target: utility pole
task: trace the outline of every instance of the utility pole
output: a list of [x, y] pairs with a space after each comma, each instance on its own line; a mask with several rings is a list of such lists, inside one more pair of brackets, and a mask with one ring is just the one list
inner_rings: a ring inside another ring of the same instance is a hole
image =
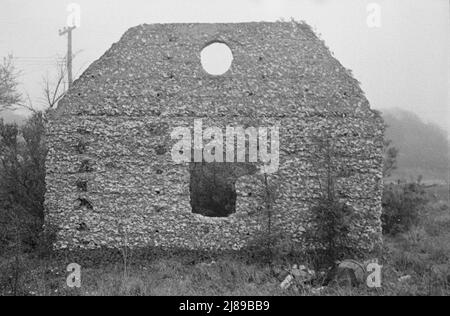
[[72, 60], [73, 56], [72, 51], [72, 32], [76, 27], [77, 26], [72, 26], [70, 27], [64, 27], [64, 29], [59, 31], [59, 35], [62, 36], [66, 34], [67, 34], [68, 43], [67, 56], [67, 62], [68, 82], [68, 88], [70, 89], [72, 85], [73, 80], [72, 75]]

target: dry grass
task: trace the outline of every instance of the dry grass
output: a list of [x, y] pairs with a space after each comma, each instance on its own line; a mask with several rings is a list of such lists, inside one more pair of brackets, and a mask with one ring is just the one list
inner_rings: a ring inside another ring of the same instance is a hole
[[[190, 295], [194, 296], [213, 295], [240, 295], [244, 296], [279, 295], [315, 295], [309, 288], [290, 289], [285, 291], [280, 289], [280, 282], [273, 269], [263, 264], [249, 264], [237, 259], [223, 258], [213, 263], [207, 262], [192, 264], [184, 264], [176, 259], [160, 259], [149, 262], [129, 265], [125, 276], [123, 264], [119, 263], [93, 268], [82, 269], [82, 288], [74, 290], [65, 286], [67, 273], [64, 266], [45, 260], [32, 259], [23, 257], [22, 262], [19, 294], [40, 295], [92, 295], [97, 296], [138, 295]], [[383, 286], [380, 290], [369, 289], [364, 286], [357, 288], [344, 288], [330, 287], [321, 292], [321, 295], [450, 295], [450, 212], [448, 204], [436, 197], [429, 205], [426, 213], [422, 215], [421, 224], [404, 234], [391, 238], [386, 238], [383, 258], [379, 258], [383, 266]], [[3, 294], [11, 294], [11, 290], [8, 286], [8, 270], [3, 268]], [[398, 281], [403, 276], [411, 276], [405, 281]], [[0, 262], [6, 266], [6, 259]]]

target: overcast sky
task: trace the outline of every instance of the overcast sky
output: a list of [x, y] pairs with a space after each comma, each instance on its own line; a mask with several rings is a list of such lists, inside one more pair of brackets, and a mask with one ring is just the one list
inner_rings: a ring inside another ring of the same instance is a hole
[[[75, 2], [81, 6], [81, 27], [74, 31], [74, 51], [77, 55], [74, 64], [74, 72], [79, 74], [91, 63], [102, 55], [128, 28], [144, 23], [273, 21], [280, 18], [302, 20], [310, 24], [320, 35], [344, 66], [352, 70], [355, 76], [360, 81], [373, 108], [380, 109], [397, 107], [412, 111], [420, 115], [424, 120], [437, 123], [450, 132], [448, 116], [450, 83], [449, 79], [450, 31], [449, 0], [152, 0], [82, 0], [72, 1], [50, 0], [0, 0], [0, 57], [12, 52], [16, 58], [16, 65], [21, 71], [21, 88], [29, 94], [36, 105], [42, 105], [41, 94], [41, 78], [54, 68], [55, 60], [64, 56], [66, 52], [66, 38], [58, 36], [58, 30], [66, 24], [68, 4]], [[379, 4], [382, 27], [369, 27], [367, 23], [368, 16], [375, 11], [367, 11], [369, 3]]]

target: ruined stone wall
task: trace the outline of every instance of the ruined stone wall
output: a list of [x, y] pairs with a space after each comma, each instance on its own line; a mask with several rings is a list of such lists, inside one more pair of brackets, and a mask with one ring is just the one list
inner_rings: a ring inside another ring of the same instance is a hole
[[[191, 24], [143, 25], [131, 29], [80, 77], [49, 119], [47, 132], [48, 142], [46, 210], [47, 223], [59, 227], [56, 248], [78, 248], [119, 247], [125, 244], [133, 247], [154, 246], [214, 250], [240, 249], [256, 238], [264, 227], [263, 183], [257, 175], [242, 176], [236, 182], [237, 200], [236, 213], [226, 218], [210, 218], [192, 213], [189, 195], [189, 165], [173, 163], [170, 151], [174, 141], [169, 138], [173, 128], [182, 126], [193, 127], [194, 118], [203, 118], [203, 126], [270, 126], [280, 124], [280, 170], [269, 176], [269, 183], [277, 188], [274, 225], [302, 248], [313, 246], [304, 241], [305, 232], [313, 229], [310, 210], [322, 193], [319, 181], [326, 173], [318, 158], [317, 139], [327, 134], [333, 142], [333, 160], [338, 198], [354, 207], [356, 214], [353, 233], [361, 249], [369, 249], [381, 239], [380, 222], [382, 186], [382, 121], [371, 109], [358, 83], [304, 23], [245, 23], [241, 24]], [[232, 49], [234, 60], [230, 70], [222, 76], [211, 76], [202, 69], [200, 58], [201, 49], [213, 41], [224, 42]]]

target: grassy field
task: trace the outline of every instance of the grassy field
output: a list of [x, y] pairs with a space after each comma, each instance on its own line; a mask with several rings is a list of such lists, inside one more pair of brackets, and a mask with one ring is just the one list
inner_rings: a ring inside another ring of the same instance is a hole
[[[450, 212], [448, 202], [448, 188], [430, 188], [429, 193], [431, 199], [426, 210], [422, 215], [420, 225], [401, 235], [385, 238], [384, 249], [379, 260], [383, 267], [382, 289], [369, 289], [364, 285], [357, 287], [344, 287], [330, 286], [318, 290], [319, 285], [298, 286], [283, 290], [279, 287], [282, 280], [279, 274], [286, 266], [270, 266], [259, 263], [250, 263], [234, 258], [225, 257], [211, 261], [189, 263], [178, 259], [162, 258], [145, 262], [130, 262], [126, 266], [121, 262], [82, 269], [82, 287], [78, 289], [69, 289], [66, 285], [67, 272], [62, 264], [43, 259], [37, 259], [30, 256], [21, 256], [20, 261], [21, 269], [8, 271], [6, 267], [14, 263], [13, 259], [5, 259], [1, 261], [3, 271], [0, 280], [3, 285], [1, 295], [12, 295], [15, 286], [16, 294], [27, 295], [92, 295], [96, 296], [113, 295], [191, 295], [195, 296], [210, 295], [377, 295], [450, 295]], [[18, 277], [15, 285], [13, 279], [14, 275]]]

